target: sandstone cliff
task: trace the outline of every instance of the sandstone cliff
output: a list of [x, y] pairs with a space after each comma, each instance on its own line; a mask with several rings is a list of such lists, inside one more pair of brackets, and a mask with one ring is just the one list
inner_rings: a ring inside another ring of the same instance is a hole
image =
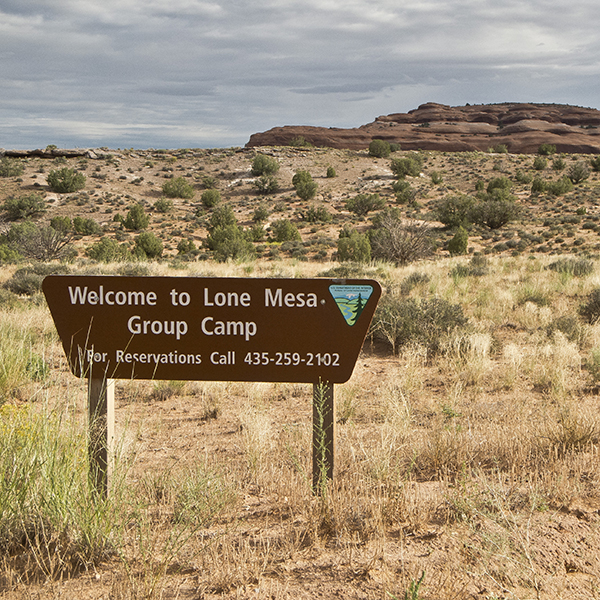
[[541, 143], [555, 144], [558, 152], [579, 153], [600, 153], [600, 111], [596, 109], [554, 104], [507, 103], [501, 104], [452, 107], [435, 103], [427, 103], [407, 113], [398, 113], [378, 117], [374, 122], [352, 129], [305, 126], [290, 126], [276, 127], [262, 133], [252, 134], [246, 147], [288, 145], [296, 138], [302, 137], [315, 146], [352, 149], [366, 149], [371, 141], [378, 138], [401, 144], [403, 150], [469, 151], [474, 150], [485, 151], [503, 143], [511, 153], [536, 153]]

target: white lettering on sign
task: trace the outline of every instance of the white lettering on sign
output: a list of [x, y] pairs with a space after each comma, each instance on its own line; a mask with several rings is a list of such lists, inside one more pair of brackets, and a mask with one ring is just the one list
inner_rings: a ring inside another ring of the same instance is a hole
[[146, 335], [150, 333], [156, 335], [164, 334], [169, 335], [175, 335], [177, 340], [181, 339], [181, 336], [186, 334], [188, 330], [188, 326], [186, 321], [178, 321], [142, 320], [140, 316], [134, 315], [128, 320], [127, 325], [129, 332], [135, 335]]
[[304, 307], [317, 307], [317, 295], [314, 293], [296, 293], [298, 294], [289, 293], [283, 294], [283, 290], [280, 288], [273, 293], [270, 288], [265, 288], [265, 306], [281, 307], [285, 306], [290, 308], [295, 307], [301, 308]]
[[251, 296], [247, 291], [240, 294], [236, 292], [218, 292], [211, 296], [208, 288], [204, 288], [204, 306], [220, 306], [235, 307], [239, 306], [248, 307], [250, 306]]
[[68, 287], [71, 304], [109, 305], [112, 306], [116, 305], [120, 306], [127, 305], [144, 305], [155, 306], [157, 299], [156, 292], [150, 291], [151, 292], [112, 290], [104, 291], [104, 286], [100, 284], [98, 291], [88, 290], [87, 286], [83, 288], [78, 286], [72, 287]]
[[221, 336], [233, 336], [237, 335], [244, 336], [246, 341], [249, 341], [257, 332], [257, 327], [255, 322], [229, 321], [214, 321], [214, 317], [205, 317], [201, 323], [201, 328], [204, 334], [210, 336], [214, 335]]

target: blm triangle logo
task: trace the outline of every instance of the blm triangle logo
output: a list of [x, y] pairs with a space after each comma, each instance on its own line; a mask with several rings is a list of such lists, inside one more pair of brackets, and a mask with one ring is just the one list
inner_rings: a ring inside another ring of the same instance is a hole
[[360, 315], [364, 309], [373, 291], [373, 287], [369, 285], [330, 285], [329, 290], [348, 325], [353, 326], [357, 321]]

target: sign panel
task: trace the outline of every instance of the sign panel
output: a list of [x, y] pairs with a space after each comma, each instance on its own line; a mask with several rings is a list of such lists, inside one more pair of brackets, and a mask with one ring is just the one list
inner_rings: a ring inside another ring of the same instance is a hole
[[342, 384], [349, 379], [362, 346], [381, 293], [380, 283], [372, 280], [141, 277], [53, 275], [44, 278], [43, 289], [72, 371], [75, 375], [94, 378], [286, 382], [315, 383], [320, 380]]

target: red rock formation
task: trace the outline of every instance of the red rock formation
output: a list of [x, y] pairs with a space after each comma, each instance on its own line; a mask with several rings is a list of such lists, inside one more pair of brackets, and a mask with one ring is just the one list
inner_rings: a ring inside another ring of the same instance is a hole
[[245, 147], [289, 145], [295, 138], [301, 137], [315, 146], [354, 149], [366, 149], [370, 142], [377, 138], [400, 144], [406, 150], [470, 151], [475, 150], [485, 151], [503, 143], [511, 153], [536, 153], [541, 143], [554, 144], [558, 152], [579, 153], [600, 153], [600, 110], [566, 105], [515, 103], [453, 107], [435, 103], [427, 103], [412, 111], [381, 116], [373, 122], [357, 128], [348, 129], [305, 126], [292, 126], [276, 127], [265, 132], [252, 135]]

